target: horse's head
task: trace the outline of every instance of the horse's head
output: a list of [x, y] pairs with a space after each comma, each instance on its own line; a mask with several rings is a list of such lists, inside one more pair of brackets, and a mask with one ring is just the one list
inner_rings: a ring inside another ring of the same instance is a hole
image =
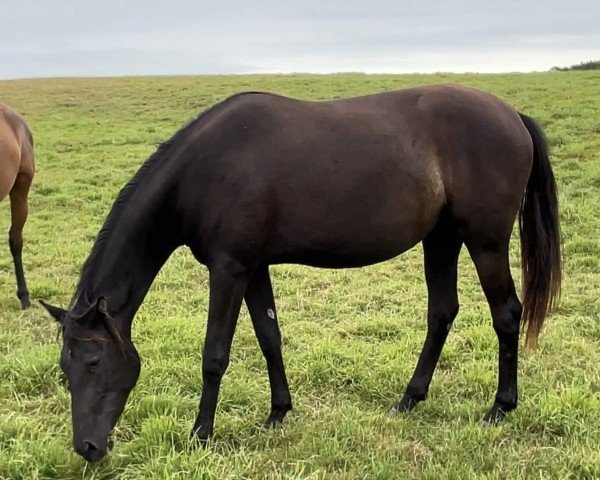
[[105, 298], [99, 298], [82, 312], [69, 311], [41, 302], [47, 311], [62, 325], [62, 338], [63, 342], [60, 360], [60, 366], [67, 378], [71, 397], [73, 436], [73, 444], [75, 451], [89, 461], [98, 461], [105, 456], [109, 447], [109, 436], [123, 410], [129, 394], [137, 382], [140, 371], [140, 359], [132, 343], [120, 330], [116, 322], [108, 313]]

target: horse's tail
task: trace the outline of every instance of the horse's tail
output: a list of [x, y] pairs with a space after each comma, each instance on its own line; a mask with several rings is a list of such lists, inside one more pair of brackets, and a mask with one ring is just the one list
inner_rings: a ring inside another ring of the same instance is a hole
[[547, 313], [556, 305], [560, 296], [562, 263], [561, 259], [560, 230], [556, 182], [550, 164], [546, 139], [541, 129], [533, 119], [521, 113], [521, 119], [529, 132], [533, 142], [534, 151], [532, 168], [520, 209], [519, 221], [521, 244], [522, 291], [523, 313], [523, 328], [526, 332], [525, 347], [535, 346]]

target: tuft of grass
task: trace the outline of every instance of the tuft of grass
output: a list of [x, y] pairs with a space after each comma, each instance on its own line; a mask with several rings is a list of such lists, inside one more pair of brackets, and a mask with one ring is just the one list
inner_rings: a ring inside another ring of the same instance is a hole
[[[315, 75], [23, 80], [0, 82], [0, 98], [24, 114], [35, 135], [38, 170], [30, 197], [30, 218], [25, 231], [24, 262], [32, 297], [67, 305], [86, 256], [116, 194], [158, 144], [203, 109], [233, 93], [245, 90], [264, 90], [309, 99], [329, 99], [447, 81], [489, 90], [540, 121], [548, 135], [560, 197], [565, 259], [562, 303], [546, 324], [537, 351], [523, 353], [520, 364], [520, 406], [501, 426], [483, 427], [479, 421], [492, 400], [497, 384], [497, 344], [486, 303], [467, 253], [461, 254], [459, 289], [461, 310], [438, 365], [428, 400], [407, 416], [387, 416], [386, 411], [399, 399], [415, 365], [426, 332], [426, 294], [420, 246], [394, 260], [362, 269], [337, 271], [285, 265], [272, 268], [288, 373], [295, 406], [282, 428], [267, 431], [259, 427], [267, 415], [270, 398], [265, 366], [245, 309], [242, 313], [220, 399], [215, 440], [205, 449], [195, 449], [188, 439], [201, 391], [201, 354], [208, 297], [207, 273], [185, 249], [176, 252], [159, 275], [135, 321], [133, 335], [143, 360], [143, 373], [115, 432], [116, 448], [99, 465], [88, 465], [71, 451], [69, 397], [58, 364], [56, 328], [38, 307], [26, 312], [19, 311], [8, 244], [0, 247], [0, 479], [284, 478], [289, 479], [419, 478], [426, 479], [524, 478], [600, 479], [600, 299], [600, 89], [600, 73], [591, 71], [508, 75]], [[520, 279], [518, 234], [513, 233], [511, 264], [515, 278]], [[0, 219], [0, 232], [9, 230], [8, 202]]]

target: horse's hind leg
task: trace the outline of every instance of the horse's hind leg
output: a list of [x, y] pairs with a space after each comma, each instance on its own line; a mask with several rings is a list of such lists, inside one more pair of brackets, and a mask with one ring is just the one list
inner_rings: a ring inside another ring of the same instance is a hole
[[28, 194], [32, 180], [31, 176], [23, 173], [19, 173], [10, 192], [11, 210], [11, 225], [9, 233], [9, 245], [11, 253], [13, 257], [17, 283], [17, 295], [21, 303], [22, 309], [26, 309], [31, 306], [30, 300], [22, 265], [23, 228], [28, 216]]
[[499, 363], [498, 386], [494, 404], [485, 416], [484, 421], [492, 423], [500, 420], [510, 411], [516, 408], [518, 396], [517, 381], [519, 328], [522, 310], [521, 304], [516, 294], [514, 284], [509, 267], [508, 238], [496, 244], [487, 242], [483, 245], [467, 245], [477, 270], [481, 284], [490, 307], [494, 327], [499, 343]]
[[266, 361], [271, 390], [271, 411], [265, 426], [273, 426], [282, 422], [287, 412], [293, 408], [281, 350], [281, 337], [276, 312], [268, 266], [257, 267], [251, 278], [245, 294], [246, 302], [257, 338]]
[[453, 226], [443, 219], [423, 241], [426, 279], [428, 291], [428, 329], [426, 339], [419, 359], [416, 368], [403, 397], [395, 410], [402, 412], [407, 412], [413, 409], [418, 402], [426, 398], [431, 380], [450, 328], [458, 312], [457, 283], [457, 262], [462, 243]]

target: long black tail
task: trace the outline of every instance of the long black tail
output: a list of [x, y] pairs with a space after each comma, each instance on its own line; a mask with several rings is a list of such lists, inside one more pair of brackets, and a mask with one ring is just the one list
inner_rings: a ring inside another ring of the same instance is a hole
[[523, 328], [526, 332], [525, 347], [535, 346], [547, 313], [555, 306], [560, 296], [562, 267], [558, 203], [556, 182], [550, 164], [546, 139], [539, 125], [530, 117], [520, 113], [521, 119], [531, 135], [534, 147], [533, 165], [519, 213], [519, 222], [521, 242]]

